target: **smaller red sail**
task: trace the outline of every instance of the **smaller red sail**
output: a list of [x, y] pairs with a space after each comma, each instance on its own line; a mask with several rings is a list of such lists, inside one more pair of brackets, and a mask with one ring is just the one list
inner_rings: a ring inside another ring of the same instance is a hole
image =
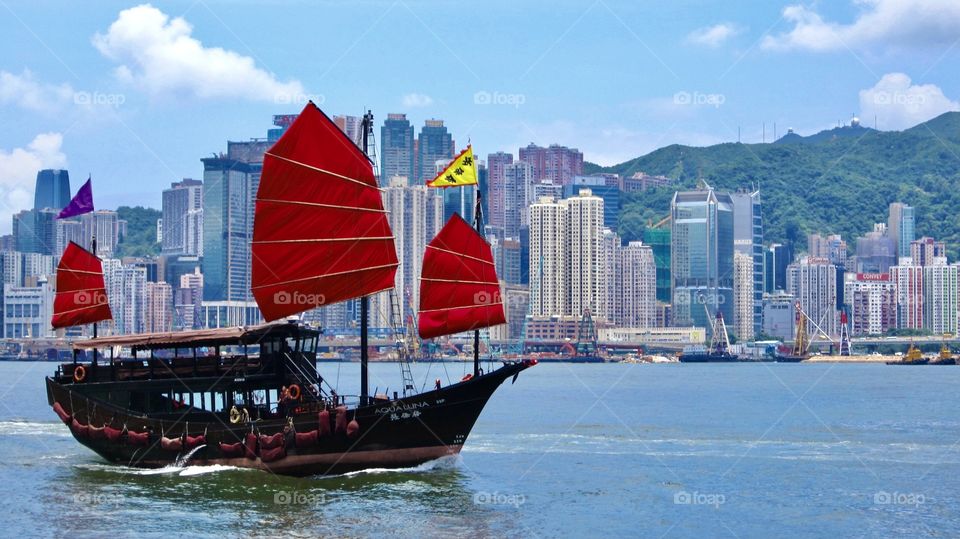
[[418, 327], [421, 338], [432, 338], [506, 323], [501, 293], [490, 246], [471, 226], [455, 213], [428, 246], [424, 255], [420, 287], [420, 302]]
[[56, 295], [54, 301], [54, 309], [51, 323], [53, 328], [58, 328], [74, 326], [112, 319], [105, 286], [101, 261], [95, 255], [76, 244], [71, 242], [65, 250], [58, 264], [56, 276]]

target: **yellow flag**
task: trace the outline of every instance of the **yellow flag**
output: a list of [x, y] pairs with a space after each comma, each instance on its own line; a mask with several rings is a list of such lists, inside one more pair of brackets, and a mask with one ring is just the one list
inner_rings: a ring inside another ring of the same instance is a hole
[[454, 158], [452, 162], [433, 180], [427, 183], [428, 187], [446, 188], [447, 187], [457, 187], [469, 185], [474, 185], [478, 183], [477, 175], [474, 158], [472, 150], [472, 146], [468, 145], [467, 148]]

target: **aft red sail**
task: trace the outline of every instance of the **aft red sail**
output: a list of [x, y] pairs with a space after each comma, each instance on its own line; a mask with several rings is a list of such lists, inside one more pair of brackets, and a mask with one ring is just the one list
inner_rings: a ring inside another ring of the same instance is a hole
[[424, 256], [420, 290], [420, 304], [418, 326], [421, 338], [431, 338], [506, 323], [500, 289], [490, 246], [471, 226], [455, 213], [428, 246]]
[[76, 244], [71, 242], [65, 250], [58, 264], [56, 276], [56, 293], [54, 301], [54, 310], [51, 322], [53, 328], [60, 328], [92, 323], [112, 319], [105, 286], [101, 261], [95, 255]]
[[393, 287], [398, 262], [393, 239], [370, 159], [311, 101], [265, 156], [256, 203], [252, 249], [252, 291], [265, 319], [270, 321], [321, 306], [372, 294]]

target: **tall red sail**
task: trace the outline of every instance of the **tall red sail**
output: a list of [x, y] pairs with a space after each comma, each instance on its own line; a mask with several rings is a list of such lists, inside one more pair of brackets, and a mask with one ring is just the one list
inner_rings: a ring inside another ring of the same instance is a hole
[[65, 250], [58, 264], [56, 276], [56, 293], [54, 301], [54, 310], [51, 322], [53, 328], [60, 328], [92, 323], [112, 319], [105, 286], [101, 261], [95, 255], [76, 244], [71, 242]]
[[252, 250], [252, 291], [265, 319], [270, 321], [317, 307], [367, 295], [393, 287], [398, 262], [393, 239], [370, 159], [311, 101], [265, 156], [256, 202]]
[[428, 246], [424, 256], [421, 278], [418, 328], [421, 338], [431, 338], [506, 323], [500, 289], [490, 246], [471, 226], [455, 213]]

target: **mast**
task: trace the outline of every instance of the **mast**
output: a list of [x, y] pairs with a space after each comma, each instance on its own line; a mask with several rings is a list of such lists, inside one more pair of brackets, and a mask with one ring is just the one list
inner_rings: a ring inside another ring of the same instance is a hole
[[[369, 296], [365, 295], [360, 298], [360, 345], [361, 371], [360, 376], [361, 380], [360, 405], [362, 406], [368, 404], [369, 396], [368, 363], [369, 359], [368, 354], [368, 334]], [[362, 152], [369, 157], [369, 135], [372, 128], [372, 124], [373, 118], [372, 111], [368, 110], [364, 115], [361, 123], [362, 135]]]
[[[93, 233], [91, 244], [92, 253], [96, 258], [97, 248], [97, 243], [96, 236], [95, 232]], [[92, 361], [93, 365], [97, 364], [98, 355], [98, 351], [95, 346], [93, 349], [93, 357]], [[95, 320], [93, 323], [93, 338], [96, 339], [98, 335], [97, 334], [97, 323]], [[96, 230], [96, 221], [94, 221], [94, 231]]]
[[[475, 205], [474, 223], [475, 229], [480, 236], [483, 237], [482, 226], [482, 218], [481, 195], [480, 190], [476, 188], [476, 207]], [[473, 350], [474, 360], [474, 378], [480, 375], [479, 345], [479, 329], [474, 329], [474, 336]], [[461, 198], [462, 196], [463, 187], [461, 187]]]

